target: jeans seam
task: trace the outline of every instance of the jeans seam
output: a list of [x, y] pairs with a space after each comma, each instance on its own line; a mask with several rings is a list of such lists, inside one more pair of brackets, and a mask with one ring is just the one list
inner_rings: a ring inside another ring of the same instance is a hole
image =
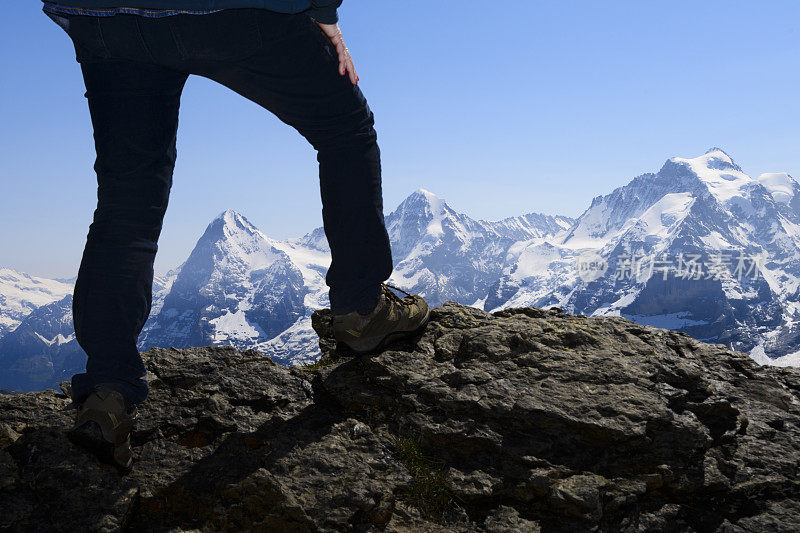
[[100, 22], [99, 17], [95, 17], [94, 19], [97, 30], [98, 39], [101, 45], [105, 58], [110, 58], [111, 56], [110, 52], [105, 41], [101, 23]]
[[136, 32], [140, 42], [148, 56], [152, 62], [158, 64], [158, 62], [147, 45], [145, 41], [141, 27], [141, 22], [138, 17], [134, 19], [136, 26], [137, 31]]
[[252, 58], [263, 50], [265, 46], [261, 29], [260, 20], [258, 17], [256, 11], [256, 16], [251, 19], [252, 26], [255, 30], [256, 34], [256, 46], [246, 57], [231, 60], [231, 62], [236, 63], [240, 63], [244, 61], [248, 60]]
[[265, 47], [260, 20], [257, 15], [253, 21], [254, 26], [256, 31], [257, 39], [258, 44], [256, 53], [261, 51]]
[[171, 20], [167, 20], [167, 25], [174, 44], [182, 60], [186, 60], [188, 58], [188, 54], [178, 36], [176, 35], [174, 26]]

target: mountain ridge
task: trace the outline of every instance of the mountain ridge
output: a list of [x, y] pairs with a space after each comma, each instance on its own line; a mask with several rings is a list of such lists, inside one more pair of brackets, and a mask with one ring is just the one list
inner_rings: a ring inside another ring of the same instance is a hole
[[[672, 316], [672, 327], [688, 332], [698, 338], [736, 344], [737, 349], [762, 351], [762, 361], [790, 354], [798, 348], [797, 301], [800, 266], [800, 216], [789, 204], [787, 178], [778, 179], [780, 203], [759, 180], [751, 178], [723, 151], [714, 147], [698, 158], [669, 158], [658, 173], [644, 173], [606, 195], [595, 197], [590, 205], [560, 241], [515, 247], [500, 279], [487, 300], [488, 311], [506, 306], [554, 305], [589, 315], [620, 314], [644, 323], [664, 323]], [[675, 264], [685, 257], [696, 257], [708, 276], [715, 267], [717, 279], [680, 279]], [[657, 275], [629, 280], [623, 277], [649, 257], [651, 265], [663, 256], [663, 284]], [[608, 273], [584, 280], [576, 267], [583, 256], [596, 256]], [[759, 279], [735, 278], [736, 259], [748, 263]], [[713, 262], [722, 258], [730, 262], [724, 269]], [[766, 256], [770, 260], [764, 264], [756, 264]]]
[[[765, 173], [751, 179], [723, 149], [712, 148], [696, 158], [669, 157], [657, 173], [643, 173], [605, 195], [598, 195], [578, 218], [530, 213], [492, 221], [470, 218], [427, 189], [418, 188], [385, 217], [392, 244], [394, 270], [388, 282], [423, 295], [433, 307], [454, 300], [491, 312], [510, 307], [560, 307], [570, 312], [591, 315], [621, 315], [638, 322], [687, 332], [699, 339], [723, 343], [745, 351], [762, 364], [800, 364], [800, 187], [788, 173]], [[186, 262], [154, 279], [153, 306], [139, 342], [140, 351], [155, 346], [229, 345], [259, 350], [283, 364], [309, 363], [320, 356], [311, 322], [312, 311], [329, 306], [325, 281], [330, 252], [322, 226], [294, 239], [274, 240], [252, 224], [245, 216], [230, 209], [220, 212], [206, 228]], [[42, 330], [41, 336], [16, 343], [14, 357], [34, 362], [48, 359], [53, 372], [62, 366], [48, 343], [58, 332]], [[708, 280], [686, 277], [697, 265]], [[677, 267], [688, 258], [696, 262], [682, 272]], [[647, 276], [648, 260], [657, 267]], [[728, 265], [714, 264], [727, 256]]]

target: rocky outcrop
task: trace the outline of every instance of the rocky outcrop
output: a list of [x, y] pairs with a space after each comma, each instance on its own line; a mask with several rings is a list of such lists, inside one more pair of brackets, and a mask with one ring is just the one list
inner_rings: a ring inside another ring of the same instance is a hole
[[136, 459], [133, 472], [123, 477], [73, 446], [64, 438], [73, 412], [65, 395], [51, 391], [0, 397], [0, 530], [89, 530], [418, 531], [800, 531], [800, 369], [760, 367], [743, 353], [696, 341], [685, 334], [639, 325], [621, 318], [590, 318], [534, 308], [507, 309], [494, 314], [449, 302], [435, 310], [425, 333], [372, 357], [353, 358], [333, 346], [326, 309], [313, 316], [325, 360], [310, 368], [283, 368], [257, 352], [228, 348], [152, 349], [144, 354], [152, 374], [150, 399], [144, 404], [133, 439]]

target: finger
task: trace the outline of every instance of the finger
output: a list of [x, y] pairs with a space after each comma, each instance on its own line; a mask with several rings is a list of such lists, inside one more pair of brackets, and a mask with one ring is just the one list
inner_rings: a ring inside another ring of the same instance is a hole
[[354, 84], [358, 84], [358, 76], [353, 62], [351, 58], [348, 63], [348, 70], [351, 82]]
[[349, 53], [346, 46], [341, 41], [337, 46], [337, 53], [339, 60], [339, 71], [340, 75], [344, 75], [347, 69], [347, 64], [349, 57]]

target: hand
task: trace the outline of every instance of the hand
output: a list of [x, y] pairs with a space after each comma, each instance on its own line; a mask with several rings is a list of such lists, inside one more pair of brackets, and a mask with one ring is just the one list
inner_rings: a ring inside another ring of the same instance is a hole
[[342, 75], [349, 72], [349, 78], [353, 84], [357, 84], [359, 78], [357, 74], [351, 57], [348, 49], [345, 45], [342, 33], [337, 23], [333, 24], [324, 24], [314, 20], [314, 21], [323, 31], [335, 48], [339, 59], [339, 74]]

